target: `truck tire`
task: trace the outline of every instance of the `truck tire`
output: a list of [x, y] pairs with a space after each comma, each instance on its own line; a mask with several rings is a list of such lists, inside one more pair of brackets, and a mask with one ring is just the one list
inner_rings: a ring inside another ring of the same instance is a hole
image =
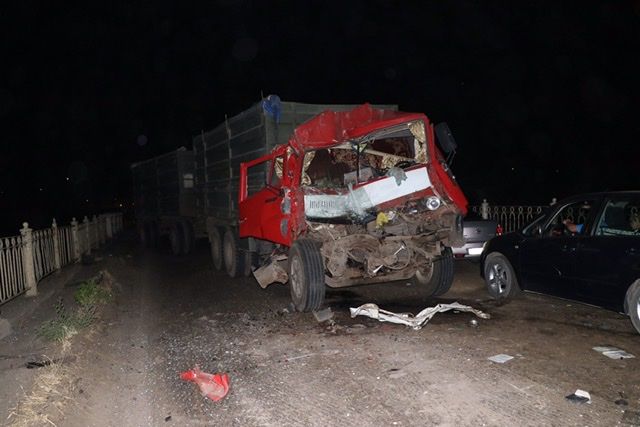
[[294, 306], [299, 312], [307, 312], [319, 309], [324, 301], [325, 293], [324, 265], [322, 256], [317, 243], [312, 240], [304, 239], [298, 239], [292, 246], [289, 252], [289, 282], [291, 295]]
[[626, 311], [629, 316], [631, 320], [632, 324], [638, 333], [640, 333], [640, 279], [634, 282], [629, 288], [626, 295], [625, 305]]
[[218, 227], [213, 227], [209, 233], [209, 237], [211, 248], [211, 252], [213, 264], [214, 269], [217, 271], [221, 270], [223, 263], [222, 245], [222, 241], [220, 231]]
[[148, 248], [153, 248], [157, 246], [157, 230], [154, 221], [146, 221], [140, 226], [139, 230], [140, 240], [143, 247]]
[[254, 269], [258, 267], [258, 254], [255, 252], [249, 251], [245, 251], [245, 258], [244, 263], [245, 267], [244, 272], [244, 276], [247, 277], [251, 276]]
[[172, 224], [169, 235], [171, 248], [173, 255], [177, 256], [183, 254], [184, 248], [184, 236], [182, 227], [179, 221], [177, 221]]
[[517, 296], [521, 291], [512, 265], [504, 255], [498, 252], [492, 252], [486, 258], [484, 262], [484, 276], [488, 291], [491, 297], [497, 300], [507, 301]]
[[182, 254], [188, 254], [192, 252], [194, 246], [195, 240], [194, 232], [192, 223], [188, 220], [184, 219], [179, 222], [182, 231], [183, 239], [183, 247]]
[[438, 258], [433, 261], [433, 266], [430, 274], [424, 276], [421, 272], [417, 271], [415, 276], [412, 278], [413, 284], [423, 289], [422, 294], [426, 297], [440, 296], [449, 291], [453, 283], [454, 271], [454, 263], [452, 251], [450, 247], [445, 247]]
[[225, 270], [228, 276], [232, 278], [243, 276], [245, 273], [245, 254], [240, 248], [238, 238], [236, 233], [231, 227], [226, 227], [225, 230], [222, 244], [223, 246], [223, 257]]

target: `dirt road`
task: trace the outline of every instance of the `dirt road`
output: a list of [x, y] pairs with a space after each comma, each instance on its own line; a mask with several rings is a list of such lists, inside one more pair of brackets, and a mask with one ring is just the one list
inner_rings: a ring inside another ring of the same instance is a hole
[[[333, 309], [335, 325], [317, 322], [312, 314], [290, 313], [288, 288], [276, 284], [263, 291], [251, 278], [231, 280], [212, 270], [206, 246], [199, 247], [195, 256], [178, 258], [162, 253], [143, 252], [131, 242], [123, 242], [89, 270], [107, 269], [119, 283], [117, 300], [101, 312], [101, 320], [89, 331], [74, 336], [68, 353], [73, 356], [56, 391], [58, 404], [45, 406], [49, 420], [58, 426], [216, 425], [221, 426], [378, 426], [382, 425], [413, 426], [446, 425], [465, 426], [546, 425], [640, 425], [640, 336], [635, 334], [627, 318], [618, 314], [540, 295], [529, 295], [501, 307], [487, 299], [475, 265], [461, 260], [456, 265], [456, 280], [451, 292], [438, 300], [422, 301], [415, 289], [404, 284], [356, 288], [328, 293], [327, 305]], [[347, 309], [371, 301], [390, 311], [416, 313], [430, 304], [456, 301], [490, 312], [492, 320], [479, 320], [479, 327], [470, 326], [471, 313], [439, 313], [419, 331], [362, 317], [351, 319]], [[197, 364], [206, 372], [228, 372], [232, 388], [225, 399], [216, 404], [201, 397], [194, 384], [179, 380], [179, 373]], [[591, 349], [600, 345], [613, 345], [636, 355], [637, 359], [612, 360]], [[575, 404], [564, 398], [579, 388], [591, 392], [591, 404]], [[486, 359], [501, 352], [515, 357], [502, 365]]]

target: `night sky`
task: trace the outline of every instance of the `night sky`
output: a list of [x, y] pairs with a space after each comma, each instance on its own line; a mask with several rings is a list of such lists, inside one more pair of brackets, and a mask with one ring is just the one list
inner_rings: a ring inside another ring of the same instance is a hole
[[0, 16], [2, 34], [0, 188], [1, 231], [15, 231], [24, 219], [39, 225], [56, 216], [62, 220], [130, 205], [130, 163], [191, 144], [192, 135], [215, 127], [227, 115], [235, 115], [271, 92], [285, 100], [312, 103], [397, 103], [401, 110], [425, 112], [434, 122], [448, 121], [460, 147], [452, 168], [472, 204], [482, 200], [533, 205], [579, 192], [613, 189], [640, 189], [638, 176], [640, 161], [640, 1], [591, 2], [377, 1], [257, 2], [225, 0], [197, 3], [156, 1], [125, 4], [81, 2], [13, 2], [3, 5]]

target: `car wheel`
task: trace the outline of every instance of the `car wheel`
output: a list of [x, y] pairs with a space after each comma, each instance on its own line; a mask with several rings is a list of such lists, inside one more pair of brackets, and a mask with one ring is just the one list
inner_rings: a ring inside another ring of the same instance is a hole
[[502, 300], [508, 300], [520, 293], [520, 290], [514, 270], [511, 264], [505, 256], [495, 252], [488, 255], [485, 260], [484, 267], [484, 276], [490, 296], [495, 299]]
[[298, 311], [304, 312], [313, 311], [319, 309], [323, 302], [325, 294], [324, 271], [324, 266], [323, 259], [318, 246], [315, 241], [304, 239], [298, 239], [292, 246], [289, 252], [289, 282], [291, 295], [294, 306]]
[[441, 256], [434, 260], [432, 268], [428, 272], [416, 271], [415, 275], [411, 280], [414, 285], [422, 289], [422, 293], [424, 297], [440, 296], [449, 291], [453, 283], [454, 271], [454, 261], [451, 248], [445, 247], [441, 254]]
[[219, 229], [218, 227], [214, 227], [210, 230], [209, 237], [211, 249], [211, 253], [213, 264], [214, 269], [217, 271], [221, 270], [223, 262], [222, 247], [222, 241]]
[[191, 222], [187, 220], [180, 220], [180, 226], [182, 230], [183, 242], [183, 253], [188, 254], [192, 252], [194, 246], [195, 240], [195, 236], [193, 226]]
[[630, 317], [632, 323], [637, 332], [640, 333], [640, 278], [628, 289], [626, 297], [626, 305], [627, 313]]
[[171, 227], [170, 233], [169, 238], [170, 236], [170, 241], [172, 253], [177, 256], [182, 254], [184, 249], [184, 238], [182, 226], [179, 222], [175, 222]]
[[223, 257], [225, 269], [228, 276], [232, 278], [243, 276], [245, 271], [244, 264], [245, 258], [244, 251], [240, 251], [238, 238], [236, 233], [232, 228], [228, 227], [225, 230], [223, 238]]

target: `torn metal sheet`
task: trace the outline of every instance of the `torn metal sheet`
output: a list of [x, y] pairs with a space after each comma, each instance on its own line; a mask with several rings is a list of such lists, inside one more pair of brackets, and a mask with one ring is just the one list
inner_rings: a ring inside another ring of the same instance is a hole
[[370, 303], [364, 304], [356, 308], [350, 308], [351, 317], [354, 318], [359, 315], [365, 316], [382, 321], [406, 325], [415, 330], [420, 330], [436, 313], [452, 310], [470, 312], [483, 319], [489, 319], [490, 315], [474, 308], [454, 302], [450, 304], [439, 304], [433, 307], [427, 307], [415, 316], [410, 313], [395, 313], [381, 309], [376, 304]]
[[606, 346], [597, 346], [592, 349], [612, 359], [620, 359], [635, 358], [634, 355], [616, 347]]
[[262, 266], [252, 272], [258, 283], [263, 289], [273, 283], [286, 283], [288, 280], [288, 275], [286, 271], [279, 265], [277, 261], [273, 261], [266, 265]]

